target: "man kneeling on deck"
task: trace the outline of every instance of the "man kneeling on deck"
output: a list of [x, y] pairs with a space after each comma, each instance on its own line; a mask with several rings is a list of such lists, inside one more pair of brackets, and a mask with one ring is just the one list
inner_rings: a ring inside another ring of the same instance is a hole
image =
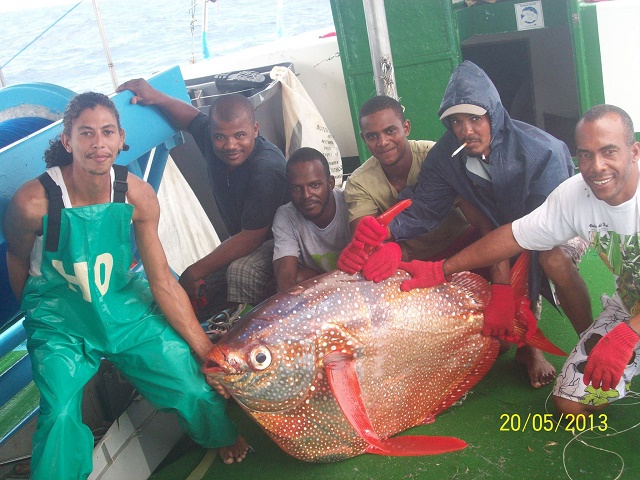
[[242, 304], [257, 305], [275, 292], [272, 264], [273, 246], [271, 227], [276, 210], [286, 201], [285, 157], [277, 147], [260, 135], [251, 102], [241, 94], [232, 94], [219, 97], [210, 108], [208, 118], [191, 104], [167, 95], [155, 89], [143, 79], [129, 80], [119, 87], [118, 91], [129, 90], [135, 93], [131, 103], [158, 106], [176, 127], [192, 134], [206, 161], [213, 195], [230, 236], [210, 253], [186, 269], [180, 276], [180, 283], [190, 297], [197, 298], [202, 280], [206, 284], [207, 300], [216, 299], [220, 292], [225, 292], [229, 304], [211, 305], [198, 318], [202, 321], [208, 319], [208, 313], [216, 313], [220, 308]]
[[[355, 233], [357, 226], [364, 217], [381, 215], [398, 202], [403, 190], [415, 187], [419, 173], [427, 155], [436, 142], [425, 140], [410, 140], [411, 123], [404, 113], [404, 108], [399, 101], [387, 96], [381, 95], [370, 98], [362, 106], [359, 113], [360, 136], [366, 144], [371, 156], [348, 177], [344, 190], [344, 197], [348, 207], [351, 233]], [[416, 259], [424, 260], [443, 257], [456, 252], [478, 238], [461, 212], [457, 202], [453, 204], [438, 226], [425, 234], [417, 237], [398, 242], [402, 252], [387, 251], [384, 247], [376, 252], [377, 256], [397, 256], [401, 253], [404, 261]], [[339, 264], [339, 268], [352, 273], [348, 268]], [[367, 272], [362, 273], [367, 277]]]
[[[413, 262], [400, 265], [415, 277], [403, 283], [402, 290], [435, 286], [449, 281], [451, 274], [488, 265], [513, 256], [525, 250], [549, 250], [576, 235], [589, 241], [615, 275], [616, 293], [610, 298], [603, 296], [603, 312], [581, 336], [558, 377], [554, 389], [554, 402], [559, 413], [576, 415], [596, 412], [612, 401], [624, 397], [632, 378], [640, 372], [640, 246], [640, 212], [639, 177], [640, 143], [636, 142], [632, 120], [625, 111], [613, 105], [597, 105], [583, 115], [576, 127], [576, 153], [581, 174], [564, 181], [539, 208], [512, 223], [500, 227], [451, 258], [438, 262]], [[506, 336], [513, 335], [513, 322], [506, 322], [499, 333]]]
[[[351, 264], [362, 263], [362, 272], [367, 279], [382, 280], [396, 271], [400, 257], [384, 253], [394, 251], [393, 246], [374, 243], [391, 237], [397, 241], [413, 238], [434, 231], [450, 213], [452, 206], [457, 200], [466, 218], [482, 236], [501, 225], [507, 224], [529, 213], [542, 204], [551, 191], [573, 174], [574, 166], [568, 149], [563, 142], [534, 126], [512, 119], [503, 105], [496, 87], [484, 71], [470, 61], [463, 61], [454, 71], [445, 90], [438, 114], [447, 130], [429, 151], [413, 188], [403, 190], [398, 198], [410, 197], [413, 204], [390, 222], [388, 230], [380, 227], [371, 216], [363, 218], [357, 226], [354, 238], [360, 237], [369, 230], [373, 244], [378, 249], [367, 259], [353, 242], [342, 254], [341, 258], [352, 255]], [[559, 303], [579, 335], [590, 325], [592, 318], [587, 288], [575, 266], [588, 246], [583, 240], [576, 238], [547, 252], [535, 252], [529, 273], [529, 297], [535, 305], [538, 301], [544, 275], [555, 285]], [[511, 270], [509, 261], [490, 265], [491, 297], [484, 314], [484, 332], [497, 334], [503, 323], [512, 321], [515, 314], [524, 314], [523, 307], [528, 302], [515, 302], [514, 291], [510, 284]], [[531, 386], [538, 388], [552, 382], [556, 372], [539, 349], [523, 344], [516, 349], [515, 360], [526, 366]]]
[[292, 154], [287, 163], [287, 180], [289, 192], [292, 202], [280, 207], [276, 213], [273, 226], [274, 242], [274, 258], [273, 263], [278, 292], [286, 291], [297, 283], [336, 269], [336, 264], [340, 253], [349, 242], [350, 236], [347, 208], [342, 190], [335, 189], [335, 179], [331, 174], [327, 159], [317, 150], [304, 146]]
[[[171, 273], [158, 235], [159, 203], [151, 186], [114, 163], [124, 144], [125, 137], [115, 105], [106, 95], [90, 92], [73, 97], [64, 114], [62, 135], [45, 153], [47, 171], [39, 177], [24, 184], [15, 194], [6, 213], [4, 226], [7, 242], [7, 263], [12, 290], [22, 301], [34, 382], [40, 390], [40, 412], [32, 446], [31, 479], [85, 479], [92, 471], [93, 433], [82, 421], [81, 406], [83, 387], [97, 371], [102, 357], [114, 363], [142, 395], [156, 408], [177, 413], [181, 425], [194, 440], [207, 448], [222, 447], [221, 456], [226, 463], [243, 460], [249, 447], [225, 413], [226, 401], [208, 385], [199, 367], [212, 345], [197, 321], [185, 293]], [[148, 280], [129, 271], [132, 259], [130, 232], [131, 223]]]

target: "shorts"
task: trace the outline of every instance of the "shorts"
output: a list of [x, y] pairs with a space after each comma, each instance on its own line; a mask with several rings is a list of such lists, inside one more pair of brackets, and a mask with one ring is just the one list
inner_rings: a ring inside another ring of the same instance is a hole
[[229, 302], [240, 304], [245, 303], [254, 306], [268, 298], [276, 292], [276, 287], [273, 269], [273, 258], [274, 240], [266, 240], [260, 247], [249, 254], [234, 261], [226, 268], [213, 273], [204, 278], [204, 293], [206, 300], [206, 306], [199, 309], [196, 314], [200, 322], [207, 320], [229, 306]]
[[[574, 237], [566, 242], [557, 246], [557, 247], [570, 257], [574, 264], [577, 266], [586, 252], [590, 245], [590, 243], [580, 237]], [[541, 318], [542, 308], [542, 299], [540, 295], [537, 300], [531, 304], [531, 309], [534, 315], [538, 320]], [[556, 305], [561, 306], [555, 290], [555, 287], [551, 281], [545, 279], [549, 284]]]
[[561, 250], [571, 257], [573, 261], [576, 265], [578, 264], [585, 253], [589, 246], [589, 242], [580, 237], [575, 237], [558, 246]]
[[588, 355], [602, 337], [622, 322], [628, 320], [631, 316], [624, 307], [616, 294], [610, 298], [604, 294], [601, 298], [604, 310], [592, 325], [582, 334], [578, 343], [569, 356], [556, 380], [553, 391], [554, 395], [579, 403], [596, 406], [607, 404], [624, 397], [628, 391], [633, 377], [640, 373], [640, 343], [636, 348], [634, 353], [623, 373], [622, 377], [618, 385], [608, 391], [604, 391], [600, 388], [596, 389], [591, 385], [585, 386], [583, 380], [583, 373], [586, 366]]

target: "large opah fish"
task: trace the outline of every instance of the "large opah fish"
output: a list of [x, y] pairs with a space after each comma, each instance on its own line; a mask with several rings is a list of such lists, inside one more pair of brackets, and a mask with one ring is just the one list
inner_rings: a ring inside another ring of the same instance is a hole
[[482, 312], [489, 295], [489, 284], [479, 276], [469, 273], [457, 274], [452, 282], [433, 288], [401, 292], [399, 284], [409, 276], [402, 271], [380, 283], [366, 281], [362, 276], [335, 271], [307, 281], [289, 291], [271, 298], [240, 320], [211, 350], [203, 370], [218, 380], [284, 451], [304, 461], [331, 462], [364, 453], [391, 455], [415, 455], [441, 453], [461, 449], [467, 445], [461, 440], [449, 437], [389, 437], [426, 421], [455, 402], [489, 370], [497, 355], [499, 341], [481, 335], [483, 320]]

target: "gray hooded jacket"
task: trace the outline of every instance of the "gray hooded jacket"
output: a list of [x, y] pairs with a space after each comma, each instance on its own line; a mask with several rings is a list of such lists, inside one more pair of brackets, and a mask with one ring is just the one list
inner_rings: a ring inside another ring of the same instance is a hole
[[416, 237], [432, 230], [444, 219], [452, 206], [455, 196], [459, 195], [480, 209], [497, 227], [515, 220], [537, 208], [556, 187], [574, 173], [574, 166], [568, 149], [563, 142], [536, 127], [510, 118], [502, 104], [497, 90], [484, 71], [471, 62], [465, 61], [454, 70], [447, 86], [438, 115], [452, 106], [460, 104], [473, 104], [481, 107], [489, 113], [492, 135], [491, 152], [488, 158], [491, 174], [491, 182], [466, 170], [466, 155], [463, 150], [452, 159], [451, 155], [460, 145], [446, 117], [443, 122], [447, 130], [428, 154], [413, 190], [405, 189], [398, 198], [412, 198], [413, 204], [390, 224], [390, 230], [397, 241]]

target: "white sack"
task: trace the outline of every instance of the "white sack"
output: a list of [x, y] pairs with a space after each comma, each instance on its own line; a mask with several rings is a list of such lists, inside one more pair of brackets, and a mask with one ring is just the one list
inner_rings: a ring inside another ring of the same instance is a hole
[[192, 190], [170, 156], [169, 155], [158, 193], [160, 208], [159, 235], [165, 251], [169, 265], [174, 272], [179, 275], [189, 266], [208, 254], [219, 245], [220, 241], [211, 223]]
[[342, 185], [343, 170], [342, 161], [338, 147], [317, 108], [292, 70], [281, 66], [275, 66], [270, 73], [271, 78], [280, 82], [282, 89], [282, 97], [285, 137], [286, 137], [286, 150], [285, 155], [287, 159], [298, 149], [302, 147], [312, 147], [324, 154], [329, 163], [331, 174], [336, 178], [336, 185]]

